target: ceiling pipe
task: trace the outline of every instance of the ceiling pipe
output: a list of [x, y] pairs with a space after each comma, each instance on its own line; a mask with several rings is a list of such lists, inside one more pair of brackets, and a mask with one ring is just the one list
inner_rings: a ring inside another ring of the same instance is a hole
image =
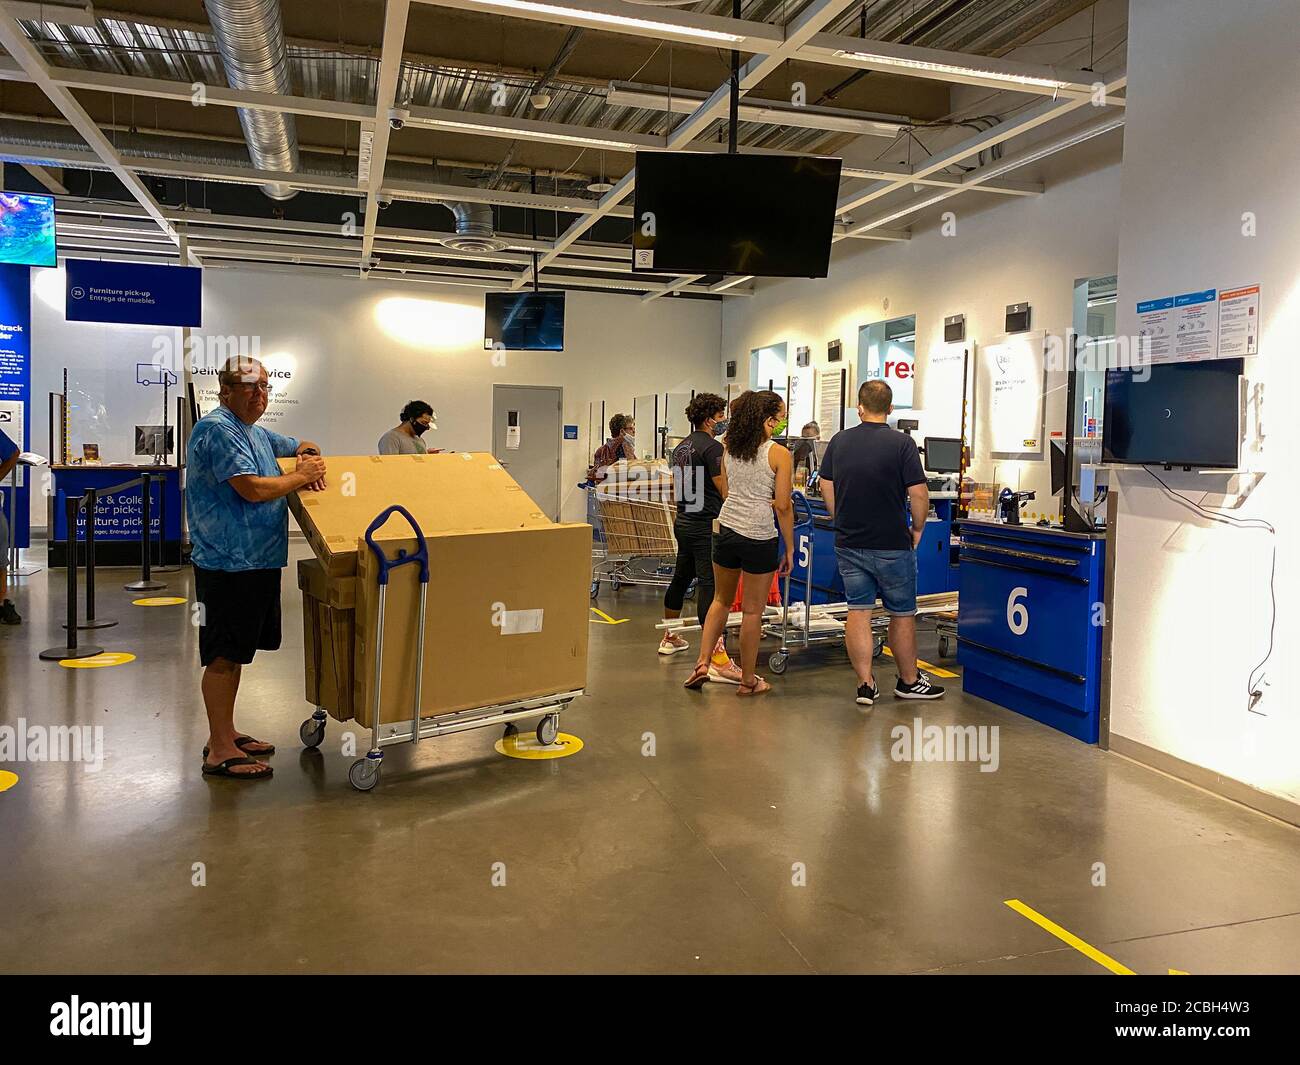
[[[279, 0], [205, 0], [205, 5], [231, 88], [290, 95], [292, 87]], [[292, 115], [263, 109], [239, 108], [238, 113], [250, 158], [257, 169], [292, 173], [298, 169], [299, 160], [295, 121]], [[283, 201], [296, 196], [297, 190], [288, 184], [273, 182], [260, 187], [272, 199]]]

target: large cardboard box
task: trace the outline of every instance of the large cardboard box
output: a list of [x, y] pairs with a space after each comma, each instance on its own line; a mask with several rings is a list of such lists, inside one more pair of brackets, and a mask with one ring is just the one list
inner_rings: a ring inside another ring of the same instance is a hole
[[347, 721], [353, 718], [355, 637], [355, 577], [330, 577], [316, 559], [306, 559], [297, 563], [298, 585], [302, 592], [304, 620], [304, 667], [306, 696], [311, 705], [322, 707], [336, 720]]
[[[289, 495], [289, 507], [319, 561], [330, 576], [351, 576], [357, 572], [357, 542], [373, 519], [386, 507], [398, 502], [408, 509], [426, 534], [433, 532], [544, 528], [554, 525], [491, 454], [467, 452], [447, 455], [327, 456], [327, 488], [319, 493], [306, 490]], [[409, 529], [398, 515], [380, 533], [377, 539], [409, 537]], [[286, 472], [294, 469], [295, 459], [281, 459], [280, 464]]]
[[[425, 717], [585, 688], [592, 533], [587, 524], [558, 525], [548, 520], [491, 455], [473, 455], [328, 457], [327, 491], [294, 493], [289, 502], [327, 577], [355, 574], [355, 652], [353, 659], [351, 714], [363, 727], [372, 723], [379, 565], [360, 537], [376, 516], [394, 502], [405, 506], [419, 522], [429, 548], [430, 562], [421, 715]], [[383, 723], [410, 720], [414, 709], [419, 593], [417, 566], [408, 564], [392, 571], [387, 591], [381, 690]], [[417, 548], [408, 524], [395, 514], [375, 536], [388, 557]]]

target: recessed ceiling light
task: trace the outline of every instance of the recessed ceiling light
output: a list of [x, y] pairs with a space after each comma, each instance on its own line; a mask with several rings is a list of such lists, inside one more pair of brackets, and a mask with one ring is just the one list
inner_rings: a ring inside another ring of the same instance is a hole
[[600, 181], [592, 181], [586, 187], [587, 191], [598, 194], [603, 194], [612, 191], [614, 184], [602, 180]]

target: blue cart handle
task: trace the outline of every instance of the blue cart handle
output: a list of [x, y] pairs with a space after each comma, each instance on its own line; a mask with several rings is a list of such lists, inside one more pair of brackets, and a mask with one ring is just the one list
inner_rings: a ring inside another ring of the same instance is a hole
[[815, 517], [810, 505], [805, 495], [802, 492], [796, 491], [792, 493], [792, 500], [796, 510], [801, 507], [806, 514], [806, 518], [795, 522], [796, 527], [814, 523]]
[[[406, 508], [400, 505], [392, 505], [378, 515], [372, 522], [365, 532], [365, 541], [377, 559], [379, 565], [378, 584], [385, 587], [389, 579], [389, 571], [406, 564], [418, 561], [420, 565], [419, 578], [421, 584], [427, 584], [429, 580], [428, 552], [425, 538], [418, 524]], [[388, 558], [380, 546], [376, 544], [373, 535], [395, 513], [401, 514], [413, 530], [418, 543], [418, 551], [408, 554], [405, 549], [399, 550], [397, 557], [393, 559]]]

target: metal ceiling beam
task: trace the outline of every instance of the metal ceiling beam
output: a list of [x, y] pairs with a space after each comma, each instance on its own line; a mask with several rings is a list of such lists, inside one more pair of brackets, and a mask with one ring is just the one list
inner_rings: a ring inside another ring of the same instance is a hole
[[[192, 83], [156, 78], [142, 77], [63, 67], [50, 67], [51, 79], [56, 84], [72, 89], [138, 96], [189, 103], [196, 106], [245, 107], [331, 119], [359, 122], [373, 117], [373, 109], [368, 105], [305, 97], [290, 96], [202, 84], [201, 104]], [[31, 81], [26, 72], [15, 62], [0, 57], [0, 81]]]
[[47, 190], [56, 195], [68, 195], [68, 190], [47, 168], [34, 164], [19, 164], [33, 177], [44, 186]]
[[[844, 214], [906, 186], [916, 177], [929, 177], [948, 167], [962, 162], [996, 145], [1089, 105], [1090, 99], [1069, 98], [1064, 100], [1043, 102], [988, 130], [966, 139], [934, 155], [914, 168], [909, 176], [881, 181], [846, 195], [837, 203], [837, 214]], [[1121, 73], [1105, 76], [1107, 95], [1126, 86], [1126, 76]]]
[[389, 113], [395, 106], [401, 71], [403, 51], [411, 0], [386, 0], [385, 15], [373, 129], [363, 126], [363, 138], [368, 131], [372, 134], [368, 170], [362, 173], [363, 162], [359, 164], [359, 177], [366, 183], [366, 200], [362, 252], [362, 265], [364, 269], [371, 255], [377, 222], [379, 194], [383, 188], [390, 133]]
[[736, 48], [743, 52], [769, 54], [784, 47], [782, 27], [767, 23], [748, 21], [672, 8], [613, 0], [446, 0], [417, 0], [428, 5], [501, 16], [539, 21], [568, 27], [577, 26], [614, 33], [716, 48]]
[[[56, 84], [51, 78], [50, 69], [8, 10], [0, 7], [0, 42], [85, 141], [101, 162], [111, 171], [177, 246], [181, 247], [181, 237], [172, 224], [164, 215], [161, 206], [138, 177], [125, 162], [85, 110], [66, 87]], [[190, 251], [187, 257], [198, 266], [202, 261]]]
[[[784, 29], [785, 39], [769, 54], [752, 58], [741, 67], [737, 89], [741, 95], [754, 88], [775, 71], [811, 37], [856, 0], [812, 0], [809, 6]], [[592, 226], [599, 218], [613, 210], [634, 188], [635, 171], [631, 171], [618, 181], [612, 190], [601, 197], [597, 210], [574, 221], [555, 242], [551, 250], [539, 258], [536, 269], [544, 268]], [[665, 150], [681, 148], [700, 136], [711, 122], [727, 108], [731, 88], [730, 79], [724, 82], [689, 116], [664, 138]], [[528, 283], [529, 277], [527, 272], [511, 286], [517, 290]], [[614, 0], [599, 0], [604, 3]]]

